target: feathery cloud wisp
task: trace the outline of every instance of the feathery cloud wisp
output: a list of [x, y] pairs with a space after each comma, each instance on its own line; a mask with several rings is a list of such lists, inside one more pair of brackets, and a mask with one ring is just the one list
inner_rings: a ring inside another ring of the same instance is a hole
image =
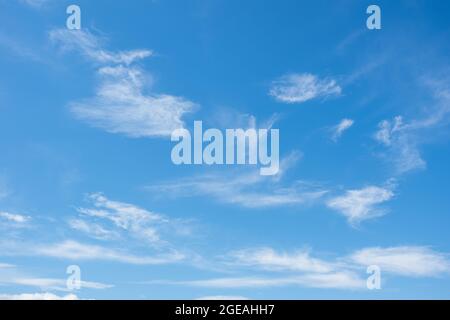
[[31, 218], [31, 217], [23, 215], [10, 213], [8, 212], [0, 212], [0, 219], [3, 219], [7, 221], [19, 224], [22, 224], [28, 222]]
[[378, 265], [382, 271], [405, 276], [421, 277], [432, 276], [437, 276], [441, 274], [450, 272], [450, 262], [447, 255], [434, 251], [427, 247], [413, 246], [403, 246], [399, 247], [392, 247], [384, 248], [376, 247], [363, 249], [356, 252], [350, 256], [352, 262], [363, 265]]
[[104, 260], [137, 265], [154, 265], [178, 262], [179, 261], [184, 259], [184, 255], [177, 252], [173, 252], [162, 255], [149, 256], [133, 255], [120, 251], [109, 248], [96, 245], [84, 244], [70, 240], [66, 240], [66, 241], [59, 243], [43, 246], [38, 246], [32, 249], [37, 255], [74, 260]]
[[396, 172], [403, 173], [417, 169], [423, 169], [426, 167], [426, 163], [423, 159], [418, 149], [418, 143], [415, 138], [413, 133], [403, 123], [403, 118], [400, 116], [396, 116], [392, 121], [384, 120], [378, 124], [378, 130], [375, 134], [375, 139], [386, 147], [387, 147], [390, 152], [389, 160], [394, 163]]
[[300, 153], [295, 151], [286, 158], [281, 161], [279, 174], [273, 178], [261, 176], [257, 171], [235, 174], [213, 174], [190, 178], [149, 186], [146, 188], [149, 190], [159, 190], [170, 196], [186, 196], [209, 195], [221, 202], [238, 205], [249, 208], [256, 208], [273, 207], [291, 205], [308, 204], [322, 197], [327, 191], [317, 186], [300, 181], [295, 182], [291, 185], [285, 187], [280, 181], [286, 170], [297, 162], [301, 155]]
[[109, 230], [98, 224], [89, 222], [81, 219], [71, 219], [69, 222], [69, 226], [73, 229], [79, 231], [92, 237], [96, 239], [105, 240], [117, 239], [121, 236], [118, 233], [111, 230]]
[[88, 31], [73, 31], [62, 29], [50, 31], [50, 38], [61, 45], [64, 50], [76, 50], [80, 52], [91, 61], [101, 65], [97, 72], [100, 82], [93, 97], [70, 103], [69, 106], [75, 117], [107, 132], [123, 134], [133, 138], [144, 137], [156, 137], [169, 136], [173, 130], [184, 127], [183, 116], [197, 108], [196, 104], [181, 97], [165, 94], [147, 93], [146, 86], [146, 79], [150, 76], [140, 68], [132, 65], [136, 61], [151, 56], [153, 51], [145, 50], [138, 50], [111, 52], [103, 49], [101, 40]]
[[441, 128], [448, 130], [448, 124], [450, 120], [450, 87], [448, 79], [441, 80], [427, 79], [424, 84], [431, 92], [432, 102], [422, 111], [422, 116], [405, 122], [402, 116], [397, 116], [391, 120], [383, 120], [378, 125], [378, 129], [374, 136], [375, 140], [386, 148], [385, 156], [389, 162], [393, 163], [395, 170], [398, 174], [403, 174], [413, 170], [426, 169], [426, 162], [421, 155], [420, 146], [425, 142], [432, 140], [433, 135], [429, 131]]
[[150, 50], [143, 49], [113, 52], [104, 49], [104, 39], [98, 37], [87, 30], [78, 30], [74, 31], [66, 29], [56, 29], [50, 31], [49, 34], [50, 40], [56, 43], [60, 44], [60, 48], [64, 51], [69, 51], [74, 50], [79, 52], [89, 60], [101, 64], [119, 64], [129, 65], [139, 60], [152, 56], [153, 52]]
[[331, 79], [320, 79], [318, 76], [308, 73], [302, 74], [292, 74], [286, 75], [274, 81], [270, 90], [269, 94], [274, 97], [277, 101], [291, 104], [298, 103], [302, 103], [317, 98], [324, 98], [330, 96], [336, 96], [341, 94], [342, 90], [335, 80]]
[[304, 272], [325, 273], [333, 271], [335, 267], [333, 264], [326, 261], [311, 257], [309, 250], [301, 250], [294, 253], [279, 253], [271, 248], [262, 248], [258, 249], [250, 249], [233, 252], [229, 255], [230, 259], [238, 265], [260, 267], [264, 269], [286, 271], [286, 270]]
[[[299, 251], [280, 253], [271, 248], [257, 249], [249, 249], [233, 252], [227, 256], [231, 261], [227, 266], [237, 267], [248, 266], [253, 276], [212, 278], [208, 279], [181, 281], [167, 281], [162, 283], [173, 285], [180, 285], [211, 288], [261, 288], [268, 287], [297, 286], [319, 288], [354, 289], [366, 289], [366, 267], [370, 265], [378, 265], [383, 273], [399, 275], [407, 277], [432, 277], [450, 272], [450, 263], [448, 255], [434, 251], [426, 247], [402, 246], [385, 248], [367, 248], [358, 250], [347, 256], [343, 256], [331, 261], [323, 260], [311, 257], [309, 252]], [[265, 273], [260, 276], [256, 275], [259, 269]]]
[[342, 119], [341, 122], [332, 128], [332, 140], [336, 142], [342, 135], [344, 132], [345, 131], [349, 129], [354, 124], [354, 120], [350, 119]]
[[80, 218], [70, 220], [69, 223], [72, 228], [97, 239], [110, 240], [125, 239], [142, 241], [156, 248], [167, 248], [172, 246], [165, 238], [170, 236], [179, 235], [186, 235], [189, 233], [190, 225], [186, 220], [180, 219], [172, 219], [161, 214], [150, 211], [135, 205], [123, 202], [111, 200], [101, 193], [88, 194], [88, 199], [92, 207], [81, 207], [76, 210], [80, 213]]
[[371, 186], [360, 189], [346, 191], [344, 195], [335, 197], [327, 201], [327, 206], [338, 211], [345, 216], [346, 216], [350, 224], [355, 224], [362, 221], [384, 215], [385, 211], [376, 207], [377, 205], [390, 200], [394, 195], [393, 191], [389, 188], [385, 188], [374, 186]]

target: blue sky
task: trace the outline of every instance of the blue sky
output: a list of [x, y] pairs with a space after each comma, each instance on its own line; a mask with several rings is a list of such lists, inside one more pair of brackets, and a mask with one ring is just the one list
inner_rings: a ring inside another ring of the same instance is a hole
[[[136, 1], [0, 0], [0, 298], [161, 299], [235, 298], [266, 299], [348, 299], [450, 298], [449, 183], [450, 53], [450, 3], [442, 1], [377, 1], [382, 13], [382, 30], [366, 29], [368, 1]], [[172, 163], [170, 133], [179, 126], [191, 130], [196, 119], [209, 128], [279, 128], [281, 170], [277, 176], [262, 177], [257, 166], [177, 166]], [[81, 6], [82, 30], [66, 30], [66, 7], [72, 3]], [[71, 291], [66, 288], [66, 267], [76, 265], [81, 268], [82, 289]], [[367, 266], [377, 265], [381, 272], [381, 290], [370, 290], [366, 288]]]

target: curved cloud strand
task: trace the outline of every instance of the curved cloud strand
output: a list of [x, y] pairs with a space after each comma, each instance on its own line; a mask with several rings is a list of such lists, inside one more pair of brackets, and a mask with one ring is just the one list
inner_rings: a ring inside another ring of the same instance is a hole
[[315, 75], [307, 73], [301, 74], [289, 74], [281, 77], [273, 82], [269, 94], [277, 100], [277, 101], [290, 104], [301, 103], [317, 98], [324, 98], [328, 96], [337, 96], [341, 94], [342, 90], [335, 80], [331, 79], [321, 79]]

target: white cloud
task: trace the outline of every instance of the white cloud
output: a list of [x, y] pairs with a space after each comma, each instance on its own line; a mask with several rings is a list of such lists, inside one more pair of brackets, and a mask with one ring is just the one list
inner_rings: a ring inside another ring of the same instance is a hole
[[355, 263], [367, 266], [370, 265], [376, 265], [380, 267], [382, 272], [386, 272], [406, 276], [421, 277], [432, 276], [436, 276], [441, 274], [450, 272], [450, 263], [448, 256], [434, 251], [427, 247], [409, 246], [401, 246], [399, 247], [394, 247], [382, 248], [378, 247], [362, 249], [351, 255], [351, 260]]
[[279, 168], [277, 175], [273, 176], [273, 180], [280, 181], [285, 175], [289, 170], [296, 166], [299, 161], [303, 158], [303, 153], [297, 150], [291, 151], [288, 155], [281, 159], [280, 165]]
[[0, 300], [78, 300], [77, 296], [73, 294], [69, 294], [64, 296], [59, 296], [52, 293], [25, 293], [21, 294], [0, 294]]
[[351, 119], [342, 119], [340, 123], [332, 128], [332, 139], [333, 141], [337, 141], [347, 129], [349, 129], [354, 123], [355, 122]]
[[[120, 230], [126, 231], [130, 235], [146, 241], [154, 245], [161, 245], [166, 243], [160, 238], [159, 229], [163, 224], [171, 224], [171, 221], [159, 214], [152, 212], [131, 204], [111, 200], [100, 193], [89, 194], [88, 199], [93, 203], [93, 208], [78, 208], [77, 211], [84, 215], [92, 218], [106, 220], [111, 222]], [[95, 236], [104, 236], [111, 237], [114, 233], [94, 224], [83, 221], [82, 223], [77, 222], [78, 230], [81, 227]]]
[[[289, 274], [283, 277], [275, 276], [267, 277], [243, 278], [243, 286], [255, 287], [274, 286], [299, 285], [308, 287], [327, 288], [354, 288], [363, 287], [363, 280], [355, 272], [351, 270], [348, 264], [341, 261], [328, 261], [316, 258], [311, 256], [311, 250], [304, 249], [291, 252], [278, 252], [271, 248], [259, 248], [255, 249], [248, 249], [236, 251], [228, 255], [232, 266], [244, 266], [251, 267], [252, 273], [259, 269], [266, 271]], [[230, 278], [214, 279], [201, 284], [207, 285], [228, 286], [237, 286], [236, 279]]]
[[131, 64], [136, 61], [151, 56], [152, 52], [148, 50], [141, 50], [110, 52], [103, 49], [100, 39], [87, 31], [72, 32], [63, 28], [50, 32], [50, 39], [62, 44], [63, 49], [75, 49], [79, 51], [90, 60], [101, 65], [97, 72], [100, 82], [94, 97], [70, 103], [70, 109], [77, 118], [84, 121], [93, 126], [109, 132], [123, 134], [135, 138], [142, 137], [169, 136], [173, 130], [184, 127], [182, 118], [185, 114], [193, 111], [197, 108], [196, 104], [183, 98], [166, 94], [148, 93], [147, 82], [149, 75], [140, 68]]
[[346, 217], [351, 224], [356, 224], [364, 220], [374, 218], [382, 215], [386, 212], [376, 206], [393, 198], [394, 194], [390, 187], [385, 188], [374, 186], [369, 186], [364, 188], [355, 190], [348, 190], [344, 195], [333, 198], [327, 201], [327, 206], [338, 211]]
[[152, 256], [136, 255], [132, 255], [125, 252], [112, 249], [96, 245], [84, 244], [70, 240], [69, 240], [51, 245], [33, 247], [32, 249], [33, 254], [57, 258], [75, 260], [104, 260], [130, 264], [143, 265], [155, 265], [179, 262], [185, 258], [182, 254], [174, 251], [170, 253]]
[[410, 127], [403, 124], [403, 120], [401, 116], [397, 116], [391, 121], [385, 120], [379, 123], [378, 130], [375, 134], [375, 139], [388, 148], [391, 154], [389, 156], [390, 161], [394, 163], [396, 172], [403, 173], [417, 169], [423, 169], [426, 167], [426, 163], [422, 158], [418, 148], [418, 143]]
[[0, 219], [3, 219], [7, 221], [19, 224], [22, 224], [28, 222], [31, 218], [31, 217], [18, 214], [14, 214], [7, 212], [0, 212]]
[[284, 186], [280, 181], [290, 167], [294, 166], [301, 156], [301, 153], [294, 151], [281, 161], [278, 175], [271, 177], [261, 176], [258, 170], [250, 171], [240, 171], [228, 172], [224, 174], [210, 174], [191, 178], [179, 179], [165, 183], [158, 184], [146, 187], [148, 190], [155, 191], [166, 194], [168, 196], [201, 196], [208, 195], [222, 202], [232, 204], [238, 205], [249, 208], [254, 208], [273, 207], [291, 205], [308, 204], [322, 197], [327, 191], [323, 189], [319, 186], [301, 181], [297, 181], [288, 186]]
[[253, 266], [275, 271], [284, 271], [288, 270], [293, 271], [323, 273], [331, 272], [335, 269], [335, 265], [326, 261], [311, 257], [310, 250], [300, 250], [293, 253], [279, 253], [271, 248], [261, 248], [257, 249], [250, 249], [237, 251], [230, 254], [230, 258], [239, 265]]
[[394, 134], [400, 131], [400, 130], [403, 125], [403, 120], [401, 116], [396, 116], [392, 122], [390, 121], [385, 120], [379, 123], [379, 129], [376, 133], [375, 135], [375, 139], [380, 142], [387, 146], [391, 146], [392, 144], [392, 138], [393, 134]]
[[420, 150], [421, 145], [434, 140], [437, 135], [435, 130], [443, 128], [447, 130], [450, 119], [450, 97], [449, 80], [426, 79], [424, 82], [425, 87], [431, 91], [431, 100], [427, 106], [418, 112], [419, 116], [415, 119], [409, 121], [405, 121], [402, 116], [397, 116], [391, 120], [384, 120], [379, 123], [377, 132], [375, 133], [374, 138], [387, 149], [385, 156], [389, 162], [393, 163], [395, 170], [398, 174], [402, 174], [414, 170], [426, 168], [426, 162], [422, 157]]
[[73, 219], [69, 221], [69, 226], [73, 229], [84, 233], [91, 236], [96, 239], [105, 240], [117, 239], [121, 236], [119, 234], [113, 231], [106, 229], [100, 225], [94, 223], [90, 223], [86, 221], [79, 219]]
[[51, 40], [60, 44], [62, 49], [66, 51], [73, 50], [78, 51], [90, 60], [103, 64], [122, 64], [129, 65], [136, 61], [152, 56], [153, 52], [150, 50], [136, 50], [112, 52], [103, 49], [103, 45], [104, 40], [96, 36], [87, 30], [81, 30], [73, 31], [66, 29], [58, 29], [50, 31], [49, 36]]
[[393, 247], [389, 248], [367, 248], [356, 251], [349, 255], [338, 257], [329, 261], [311, 257], [310, 251], [300, 250], [289, 253], [285, 252], [278, 252], [270, 248], [241, 250], [233, 252], [226, 256], [227, 259], [225, 265], [233, 268], [226, 271], [231, 273], [242, 272], [251, 272], [251, 276], [221, 277], [195, 280], [175, 281], [156, 281], [144, 282], [148, 284], [161, 284], [213, 288], [257, 288], [295, 286], [318, 288], [352, 289], [366, 289], [367, 274], [365, 269], [370, 265], [378, 265], [384, 274], [394, 274], [412, 277], [428, 277], [450, 272], [450, 266], [448, 255], [436, 252], [424, 247]]
[[244, 174], [240, 176], [218, 175], [207, 175], [199, 177], [186, 179], [181, 179], [176, 182], [171, 182], [147, 187], [148, 190], [158, 190], [162, 191], [169, 196], [200, 196], [209, 195], [222, 202], [233, 204], [249, 208], [257, 208], [272, 207], [292, 205], [307, 204], [322, 197], [327, 192], [319, 188], [314, 187], [302, 182], [298, 182], [291, 186], [287, 187], [276, 185], [276, 180], [267, 180], [256, 173], [254, 174]]
[[340, 95], [342, 90], [335, 80], [331, 79], [320, 79], [315, 75], [307, 73], [301, 74], [292, 74], [286, 75], [273, 82], [272, 86], [269, 93], [272, 96], [278, 101], [291, 104], [296, 103], [302, 103], [312, 99]]
[[[254, 288], [296, 286], [320, 288], [357, 289], [364, 288], [366, 284], [365, 280], [355, 272], [353, 266], [340, 260], [332, 261], [327, 261], [312, 257], [309, 250], [298, 250], [290, 253], [284, 252], [278, 252], [271, 248], [258, 248], [256, 249], [248, 249], [232, 252], [226, 256], [226, 265], [233, 267], [233, 272], [236, 272], [236, 268], [241, 269], [246, 266], [254, 276], [234, 277], [228, 277], [186, 281], [168, 282], [166, 284], [186, 285], [190, 286], [214, 288]], [[257, 275], [260, 271], [264, 271], [264, 275]]]
[[70, 108], [76, 117], [94, 126], [111, 133], [120, 133], [134, 138], [158, 136], [169, 136], [173, 130], [184, 127], [184, 123], [181, 118], [185, 114], [195, 109], [195, 104], [182, 98], [164, 94], [150, 95], [143, 93], [144, 75], [140, 69], [120, 66], [108, 69], [100, 69], [101, 84], [97, 89], [95, 97], [85, 100], [71, 103]]
[[[14, 241], [0, 241], [2, 251], [4, 255], [35, 256], [42, 256], [73, 260], [103, 260], [136, 265], [151, 265], [176, 263], [186, 258], [185, 254], [180, 252], [171, 241], [177, 236], [186, 236], [191, 234], [191, 224], [185, 219], [170, 219], [164, 216], [127, 203], [111, 200], [100, 193], [94, 193], [87, 196], [92, 206], [87, 208], [76, 208], [81, 217], [69, 219], [69, 226], [73, 229], [98, 240], [109, 241], [100, 245], [76, 241], [69, 239], [47, 243], [37, 243]], [[125, 248], [131, 246], [135, 249], [132, 253], [119, 248]], [[166, 236], [170, 241], [164, 239]]]

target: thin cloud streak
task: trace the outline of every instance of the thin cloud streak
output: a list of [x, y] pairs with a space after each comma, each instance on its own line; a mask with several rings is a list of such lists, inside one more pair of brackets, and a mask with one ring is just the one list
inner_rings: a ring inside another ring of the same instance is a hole
[[67, 240], [62, 242], [54, 244], [37, 246], [33, 248], [35, 255], [44, 256], [62, 259], [77, 260], [102, 260], [128, 264], [143, 265], [155, 265], [179, 262], [185, 258], [183, 254], [175, 252], [151, 256], [139, 255], [133, 255], [126, 252], [96, 245], [84, 244], [71, 240]]
[[[309, 251], [278, 252], [271, 248], [248, 249], [230, 253], [227, 257], [232, 262], [227, 265], [245, 272], [241, 267], [247, 267], [247, 271], [251, 271], [252, 276], [233, 277], [221, 277], [197, 280], [177, 281], [154, 281], [144, 282], [148, 284], [160, 284], [197, 287], [230, 289], [245, 288], [259, 288], [293, 286], [334, 289], [357, 290], [366, 289], [366, 267], [370, 265], [378, 265], [384, 274], [408, 277], [419, 277], [426, 278], [439, 276], [450, 271], [450, 262], [447, 254], [437, 252], [426, 247], [410, 246], [386, 247], [385, 248], [377, 247], [358, 250], [349, 255], [336, 258], [333, 262], [310, 257]], [[258, 271], [264, 271], [264, 275], [257, 276]]]
[[310, 204], [324, 196], [328, 192], [321, 187], [301, 181], [297, 181], [287, 186], [281, 183], [281, 179], [285, 172], [297, 162], [300, 158], [301, 154], [297, 152], [293, 152], [286, 158], [281, 161], [280, 170], [279, 174], [273, 178], [261, 176], [257, 170], [243, 173], [239, 171], [232, 174], [213, 174], [190, 178], [180, 179], [173, 181], [147, 186], [146, 189], [151, 191], [156, 190], [161, 191], [170, 196], [191, 197], [205, 195], [209, 195], [221, 202], [242, 206], [248, 208], [259, 208]]
[[301, 74], [288, 74], [272, 82], [272, 86], [269, 92], [270, 96], [274, 97], [277, 101], [290, 104], [299, 104], [317, 98], [325, 98], [331, 96], [338, 96], [341, 94], [342, 90], [335, 80], [331, 79], [321, 79], [315, 75], [307, 73]]
[[335, 142], [337, 142], [341, 137], [345, 131], [352, 127], [354, 123], [354, 120], [344, 118], [346, 119], [341, 120], [341, 122], [332, 128], [332, 140]]
[[434, 277], [444, 274], [450, 273], [450, 262], [447, 255], [435, 251], [428, 247], [414, 246], [402, 246], [400, 247], [392, 247], [384, 248], [376, 247], [363, 249], [358, 251], [351, 255], [350, 260], [355, 263], [368, 266], [371, 265], [377, 265], [385, 272], [404, 276], [419, 277], [425, 277], [429, 276]]

